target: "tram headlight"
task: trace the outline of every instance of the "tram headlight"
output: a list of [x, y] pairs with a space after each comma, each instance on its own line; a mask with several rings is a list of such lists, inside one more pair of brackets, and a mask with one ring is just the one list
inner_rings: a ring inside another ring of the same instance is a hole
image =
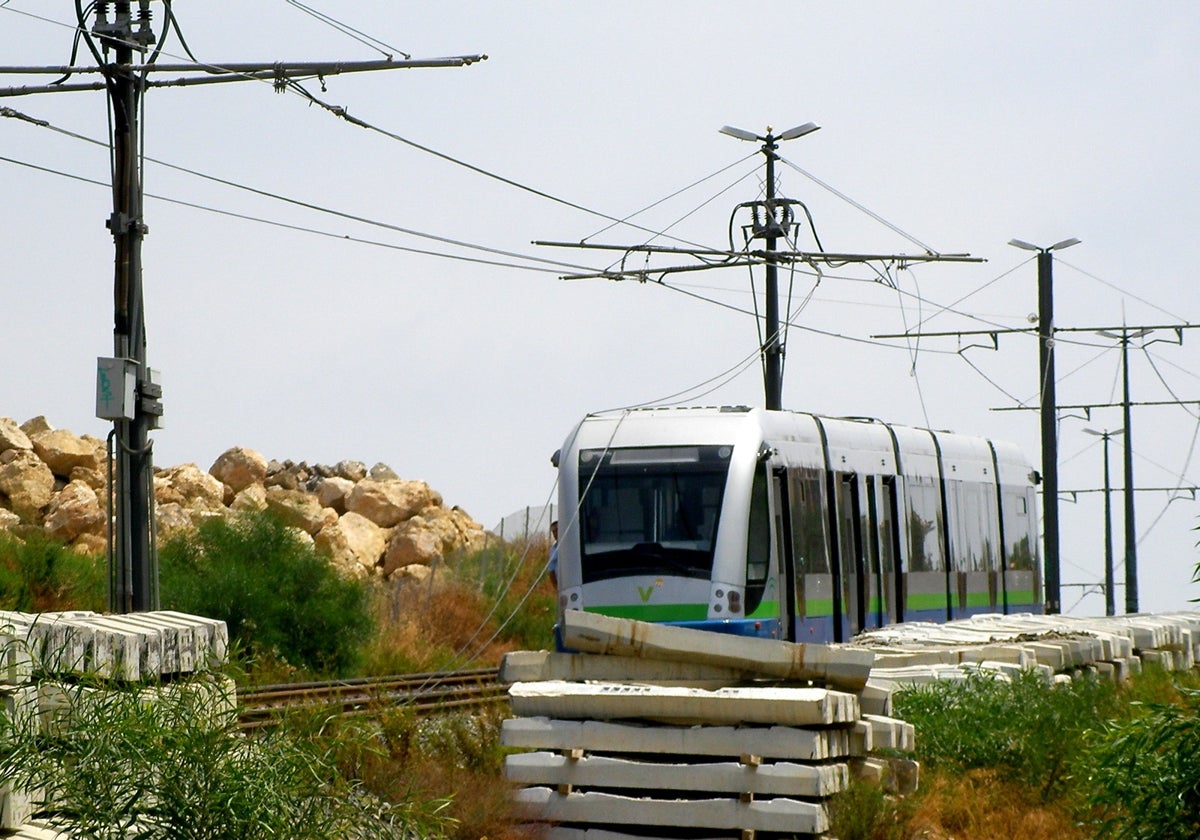
[[715, 583], [712, 588], [710, 596], [710, 618], [732, 618], [741, 616], [743, 608], [743, 593], [741, 587]]

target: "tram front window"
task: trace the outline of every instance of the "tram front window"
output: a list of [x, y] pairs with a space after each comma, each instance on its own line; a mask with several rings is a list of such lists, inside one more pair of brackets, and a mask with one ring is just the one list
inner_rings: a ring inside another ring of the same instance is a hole
[[732, 448], [727, 446], [690, 446], [581, 451], [580, 456], [580, 505], [582, 578], [584, 583], [633, 575], [679, 576], [706, 579], [711, 577], [714, 543]]

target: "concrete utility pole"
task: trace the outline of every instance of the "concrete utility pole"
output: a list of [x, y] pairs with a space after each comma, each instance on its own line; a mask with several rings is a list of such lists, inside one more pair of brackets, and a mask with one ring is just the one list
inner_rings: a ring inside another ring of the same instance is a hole
[[[114, 358], [100, 358], [97, 371], [97, 416], [115, 423], [109, 438], [109, 458], [116, 462], [108, 493], [113, 516], [109, 533], [110, 609], [121, 613], [156, 609], [159, 605], [158, 566], [156, 553], [151, 430], [157, 428], [162, 413], [161, 388], [147, 362], [141, 250], [148, 229], [143, 219], [139, 109], [146, 88], [202, 85], [233, 81], [269, 81], [281, 92], [298, 79], [377, 70], [466, 66], [487, 58], [480, 55], [421, 60], [350, 62], [199, 64], [156, 65], [155, 60], [171, 27], [178, 29], [169, 0], [158, 0], [166, 15], [158, 36], [152, 29], [151, 0], [123, 0], [88, 3], [76, 0], [77, 36], [85, 42], [96, 61], [97, 67], [0, 67], [0, 74], [45, 74], [65, 77], [49, 85], [0, 88], [0, 98], [43, 93], [106, 90], [112, 110], [113, 211], [106, 224], [114, 239]], [[151, 71], [193, 72], [197, 75], [158, 82], [149, 80]], [[69, 77], [100, 74], [102, 82], [66, 82]], [[155, 51], [146, 59], [147, 50], [157, 43]], [[94, 21], [90, 26], [86, 17], [94, 12]]]

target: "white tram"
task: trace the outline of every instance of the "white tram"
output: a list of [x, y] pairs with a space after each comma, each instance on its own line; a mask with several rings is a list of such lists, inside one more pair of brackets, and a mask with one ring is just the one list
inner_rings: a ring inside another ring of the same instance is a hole
[[892, 425], [880, 421], [738, 407], [642, 409], [584, 418], [557, 454], [560, 503], [558, 577], [560, 607], [731, 633], [803, 641], [843, 641], [863, 629], [901, 621], [958, 619], [975, 613], [1042, 611], [1035, 496], [1038, 474], [1014, 446], [981, 438]]

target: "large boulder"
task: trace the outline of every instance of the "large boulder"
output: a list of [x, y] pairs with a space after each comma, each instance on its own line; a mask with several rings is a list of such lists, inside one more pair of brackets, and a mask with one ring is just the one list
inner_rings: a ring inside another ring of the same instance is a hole
[[357, 576], [374, 571], [384, 553], [387, 543], [387, 531], [359, 514], [349, 512], [316, 534], [315, 543], [318, 549], [327, 552], [338, 567]]
[[92, 470], [99, 470], [105, 462], [104, 442], [89, 436], [78, 436], [65, 429], [55, 429], [34, 434], [30, 436], [34, 451], [42, 459], [55, 475], [65, 478], [77, 467]]
[[418, 518], [405, 523], [394, 532], [389, 542], [381, 564], [381, 571], [386, 577], [402, 567], [412, 565], [431, 565], [443, 559], [443, 545], [441, 535], [423, 520]]
[[337, 513], [330, 508], [323, 507], [316, 498], [309, 494], [298, 490], [289, 490], [279, 487], [269, 487], [266, 491], [266, 502], [267, 508], [281, 518], [287, 525], [300, 530], [311, 536], [337, 521]]
[[225, 486], [220, 480], [202, 470], [194, 462], [157, 471], [154, 479], [155, 495], [157, 501], [161, 503], [176, 503], [189, 510], [219, 512], [224, 510]]
[[7, 499], [6, 506], [26, 524], [40, 525], [42, 514], [51, 501], [55, 486], [54, 476], [49, 467], [32, 451], [12, 449], [0, 454], [0, 500]]
[[428, 507], [441, 504], [441, 496], [424, 482], [393, 479], [380, 480], [368, 478], [359, 482], [346, 498], [346, 509], [364, 516], [381, 527], [392, 528]]
[[99, 536], [105, 533], [105, 516], [96, 493], [91, 487], [82, 482], [69, 482], [51, 501], [47, 509], [42, 527], [47, 535], [64, 543], [70, 543], [83, 534], [88, 533]]
[[355, 486], [354, 481], [335, 475], [320, 478], [314, 486], [313, 491], [319, 501], [323, 506], [332, 508], [340, 514], [346, 513], [346, 499]]
[[10, 418], [0, 417], [0, 453], [11, 449], [24, 450], [32, 450], [33, 446], [29, 438], [16, 422]]
[[235, 447], [227, 450], [219, 456], [210, 468], [209, 473], [229, 487], [235, 495], [250, 485], [264, 482], [267, 476], [268, 460], [260, 453], [249, 448]]
[[171, 538], [182, 533], [188, 533], [195, 529], [195, 525], [188, 511], [180, 504], [176, 502], [155, 504], [155, 516], [157, 535], [160, 542]]

